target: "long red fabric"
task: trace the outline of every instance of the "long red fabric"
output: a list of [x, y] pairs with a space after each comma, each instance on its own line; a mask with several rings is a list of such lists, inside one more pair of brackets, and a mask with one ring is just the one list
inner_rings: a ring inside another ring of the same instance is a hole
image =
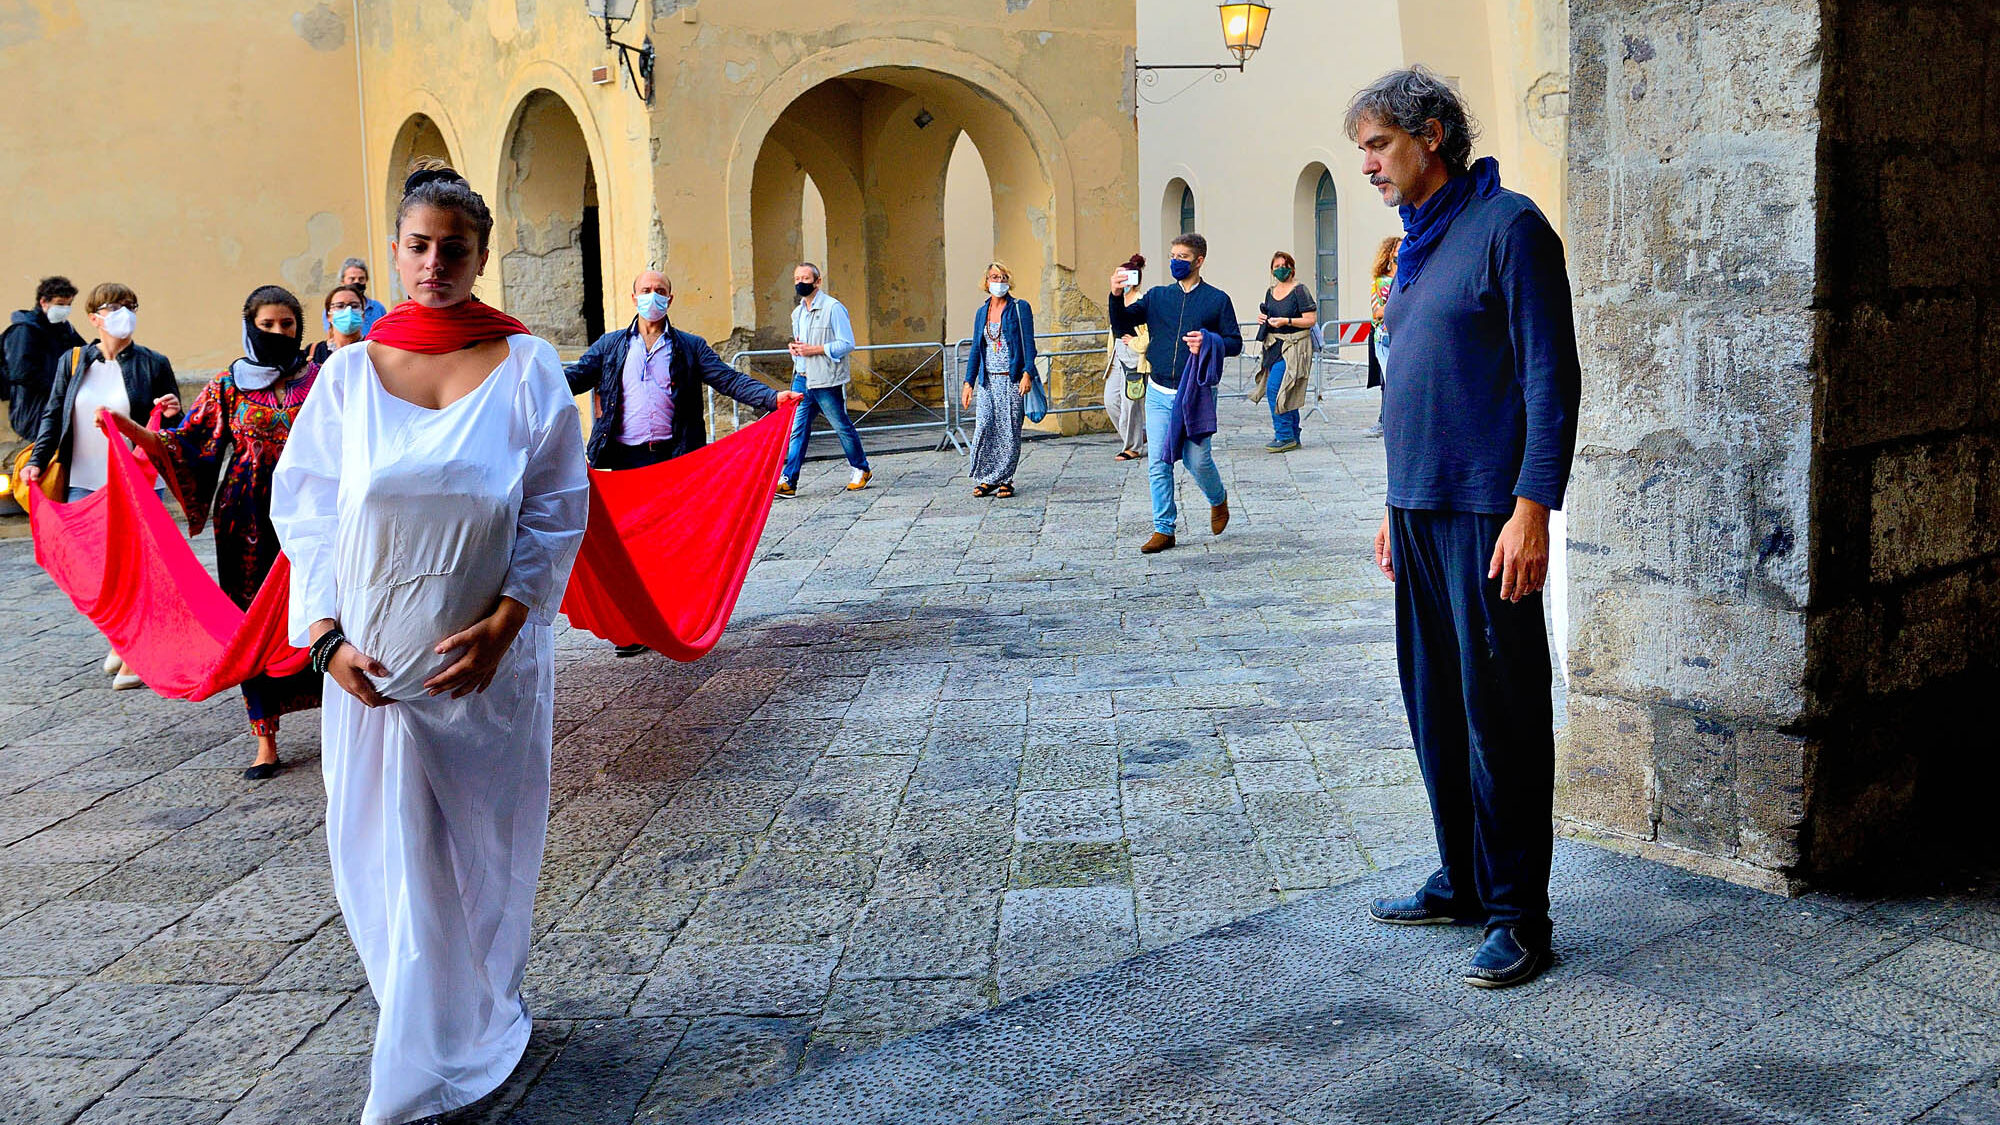
[[131, 669], [161, 696], [200, 701], [264, 672], [283, 676], [305, 668], [308, 654], [288, 644], [286, 632], [290, 568], [282, 555], [246, 611], [239, 608], [222, 592], [152, 488], [153, 471], [116, 431], [109, 433], [108, 485], [75, 503], [59, 503], [36, 496], [30, 501], [36, 558], [84, 615], [97, 625]]
[[[589, 523], [562, 609], [573, 624], [619, 644], [643, 644], [682, 662], [700, 659], [720, 640], [736, 602], [766, 521], [795, 406], [788, 404], [762, 420], [687, 456], [644, 469], [592, 473]], [[108, 486], [72, 504], [35, 498], [31, 512], [37, 560], [149, 687], [166, 697], [200, 701], [262, 673], [289, 675], [305, 667], [307, 653], [287, 643], [290, 563], [281, 555], [247, 612], [224, 596], [151, 487], [152, 471], [117, 433], [111, 433]]]

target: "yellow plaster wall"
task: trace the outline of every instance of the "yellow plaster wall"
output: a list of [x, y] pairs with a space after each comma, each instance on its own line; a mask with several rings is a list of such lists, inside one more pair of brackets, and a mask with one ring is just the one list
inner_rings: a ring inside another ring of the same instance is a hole
[[27, 307], [39, 276], [61, 272], [86, 291], [98, 281], [123, 280], [140, 294], [138, 341], [166, 353], [185, 379], [202, 378], [239, 354], [240, 302], [259, 283], [291, 287], [310, 309], [317, 308], [344, 257], [363, 255], [367, 241], [351, 3], [254, 0], [176, 0], [168, 4], [106, 0], [17, 0], [0, 6], [0, 103], [10, 108], [0, 135], [0, 196], [9, 214], [0, 231], [0, 306]]

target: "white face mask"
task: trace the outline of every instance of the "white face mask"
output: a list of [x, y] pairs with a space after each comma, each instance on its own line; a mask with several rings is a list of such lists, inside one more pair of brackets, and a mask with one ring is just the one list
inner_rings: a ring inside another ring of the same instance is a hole
[[120, 339], [129, 339], [133, 334], [136, 324], [136, 311], [120, 306], [104, 314], [102, 318], [103, 328], [107, 335]]
[[1010, 285], [1005, 282], [989, 282], [987, 287], [992, 296], [997, 298], [1004, 296], [1010, 291]]
[[66, 304], [50, 304], [45, 311], [46, 318], [53, 324], [62, 324], [68, 321], [71, 314], [71, 306]]

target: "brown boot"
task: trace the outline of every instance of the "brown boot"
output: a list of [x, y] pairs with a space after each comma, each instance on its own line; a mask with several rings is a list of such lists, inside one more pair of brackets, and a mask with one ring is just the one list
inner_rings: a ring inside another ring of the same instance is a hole
[[1229, 523], [1230, 514], [1226, 498], [1222, 503], [1212, 506], [1211, 511], [1211, 527], [1213, 535], [1220, 535]]
[[1141, 548], [1142, 553], [1149, 554], [1157, 553], [1175, 547], [1175, 536], [1155, 532]]

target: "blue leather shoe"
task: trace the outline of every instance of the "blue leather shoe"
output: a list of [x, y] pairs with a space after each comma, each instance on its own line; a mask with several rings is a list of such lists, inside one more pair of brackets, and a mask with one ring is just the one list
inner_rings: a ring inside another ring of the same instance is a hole
[[1422, 891], [1401, 898], [1373, 900], [1367, 910], [1371, 918], [1380, 922], [1397, 925], [1453, 925], [1475, 923], [1483, 919], [1483, 912], [1477, 909], [1467, 910], [1438, 903]]
[[1517, 940], [1514, 929], [1506, 926], [1496, 926], [1489, 930], [1463, 976], [1465, 982], [1476, 987], [1495, 989], [1511, 987], [1530, 981], [1548, 966], [1550, 956], [1546, 949], [1527, 946]]

